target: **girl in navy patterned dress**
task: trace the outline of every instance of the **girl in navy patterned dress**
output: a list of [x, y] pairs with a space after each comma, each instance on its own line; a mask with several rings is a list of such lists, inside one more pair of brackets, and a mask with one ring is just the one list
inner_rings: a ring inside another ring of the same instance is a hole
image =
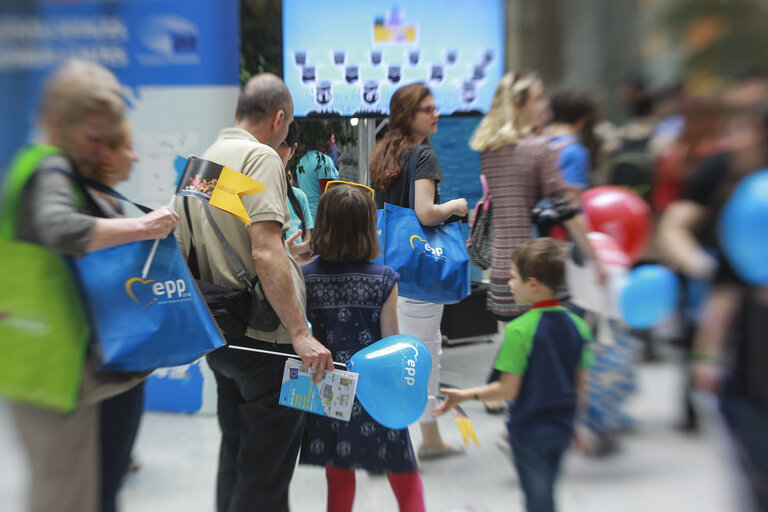
[[[307, 316], [313, 327], [314, 336], [330, 349], [335, 361], [346, 362], [355, 353], [381, 338], [399, 333], [397, 317], [397, 282], [399, 275], [389, 267], [370, 263], [379, 253], [373, 191], [361, 185], [339, 184], [331, 184], [319, 201], [311, 248], [319, 256], [317, 260], [302, 267], [306, 281], [307, 297]], [[351, 512], [355, 491], [355, 469], [387, 474], [401, 512], [421, 512], [425, 510], [422, 485], [408, 431], [389, 429], [375, 421], [355, 399], [350, 422], [309, 414], [300, 457], [300, 463], [325, 466], [328, 485], [328, 512]]]

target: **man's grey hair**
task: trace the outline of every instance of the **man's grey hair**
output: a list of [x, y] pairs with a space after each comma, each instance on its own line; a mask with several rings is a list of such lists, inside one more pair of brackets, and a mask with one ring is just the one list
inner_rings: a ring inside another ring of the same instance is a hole
[[270, 73], [263, 73], [254, 76], [245, 84], [238, 100], [236, 115], [238, 121], [246, 119], [257, 123], [268, 119], [278, 111], [283, 110], [288, 114], [292, 113], [293, 100], [290, 91], [283, 81], [275, 75]]

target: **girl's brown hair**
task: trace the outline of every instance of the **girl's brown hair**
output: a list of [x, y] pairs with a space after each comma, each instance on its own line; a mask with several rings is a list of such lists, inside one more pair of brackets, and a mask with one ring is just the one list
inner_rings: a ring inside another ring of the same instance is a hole
[[[411, 135], [411, 125], [418, 112], [419, 106], [424, 99], [432, 95], [431, 90], [422, 83], [418, 82], [404, 86], [396, 90], [390, 101], [390, 118], [387, 133], [376, 145], [371, 157], [369, 166], [371, 178], [375, 186], [381, 190], [387, 190], [399, 176], [404, 165], [406, 156], [414, 149], [416, 145]], [[429, 144], [427, 139], [424, 144]]]
[[321, 197], [318, 205], [317, 214], [310, 244], [311, 249], [324, 260], [341, 263], [365, 262], [375, 259], [379, 253], [376, 209], [371, 194], [363, 188], [351, 185], [337, 184], [329, 187]]

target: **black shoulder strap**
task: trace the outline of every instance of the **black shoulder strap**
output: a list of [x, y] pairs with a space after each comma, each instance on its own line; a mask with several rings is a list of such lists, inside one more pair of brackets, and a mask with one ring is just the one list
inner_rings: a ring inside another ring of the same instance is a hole
[[200, 278], [200, 274], [198, 260], [195, 246], [193, 229], [188, 205], [188, 197], [182, 195], [183, 207], [188, 228], [190, 240], [190, 248], [189, 253], [187, 256], [187, 264], [193, 277], [199, 280]]
[[141, 211], [146, 214], [152, 212], [153, 209], [132, 201], [120, 193], [108, 186], [98, 181], [81, 175], [77, 173], [70, 173], [62, 169], [56, 168], [50, 169], [67, 175], [74, 179], [83, 186], [84, 191], [88, 194], [86, 186], [119, 200], [132, 204]]
[[[208, 221], [225, 253], [227, 260], [235, 271], [238, 281], [239, 279], [252, 294], [254, 289], [254, 284], [257, 280], [256, 278], [253, 283], [249, 278], [248, 273], [244, 266], [226, 239], [212, 216], [208, 203], [204, 201], [203, 208]], [[185, 215], [187, 220], [190, 233], [191, 247], [188, 263], [193, 275], [196, 279], [200, 279], [199, 266], [197, 259], [196, 250], [194, 244], [194, 238], [191, 220], [188, 207], [187, 197], [183, 196]], [[194, 253], [194, 270], [193, 268], [192, 253]]]
[[413, 210], [415, 202], [415, 175], [419, 156], [423, 150], [427, 145], [417, 145], [414, 149], [409, 158], [406, 167], [407, 176], [409, 185], [409, 207]]
[[66, 175], [75, 184], [79, 185], [79, 192], [82, 192], [83, 200], [88, 202], [92, 209], [97, 212], [100, 217], [107, 218], [106, 214], [99, 205], [88, 189], [89, 187], [116, 199], [132, 204], [141, 211], [146, 214], [154, 211], [150, 208], [132, 201], [110, 187], [96, 180], [83, 176], [76, 172], [70, 172], [58, 167], [51, 167], [46, 170], [48, 170]]

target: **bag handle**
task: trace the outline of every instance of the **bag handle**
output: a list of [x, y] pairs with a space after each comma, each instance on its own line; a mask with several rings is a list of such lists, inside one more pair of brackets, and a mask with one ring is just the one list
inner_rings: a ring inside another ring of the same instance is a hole
[[12, 239], [16, 237], [17, 222], [19, 202], [24, 188], [29, 180], [36, 171], [41, 162], [51, 155], [56, 154], [61, 154], [61, 150], [53, 146], [47, 145], [28, 145], [17, 153], [11, 163], [2, 185], [2, 197], [0, 201], [0, 238]]
[[183, 207], [190, 237], [190, 250], [187, 259], [187, 264], [192, 274], [195, 279], [200, 279], [200, 275], [199, 266], [197, 261], [197, 257], [191, 218], [189, 212], [187, 200], [187, 196], [182, 196]]
[[[409, 185], [409, 208], [413, 210], [415, 202], [415, 174], [418, 161], [418, 157], [425, 148], [430, 147], [423, 144], [417, 146], [411, 154], [408, 160], [406, 171], [408, 173]], [[463, 218], [456, 215], [454, 215], [443, 221], [444, 224], [448, 224], [459, 221]]]
[[[89, 187], [116, 199], [129, 203], [133, 205], [145, 214], [152, 213], [153, 209], [131, 200], [115, 190], [101, 182], [81, 175], [77, 173], [71, 173], [59, 168], [50, 168], [51, 171], [59, 172], [75, 179], [79, 184], [88, 186]], [[88, 190], [83, 187], [86, 194], [90, 197]]]
[[415, 174], [418, 161], [418, 157], [425, 145], [417, 145], [409, 157], [406, 169], [408, 175], [409, 185], [409, 208], [414, 209], [415, 199]]
[[487, 181], [487, 179], [485, 175], [481, 173], [479, 179], [480, 177], [480, 180], [483, 192], [483, 196], [485, 200], [490, 200], [491, 198], [489, 187]]

